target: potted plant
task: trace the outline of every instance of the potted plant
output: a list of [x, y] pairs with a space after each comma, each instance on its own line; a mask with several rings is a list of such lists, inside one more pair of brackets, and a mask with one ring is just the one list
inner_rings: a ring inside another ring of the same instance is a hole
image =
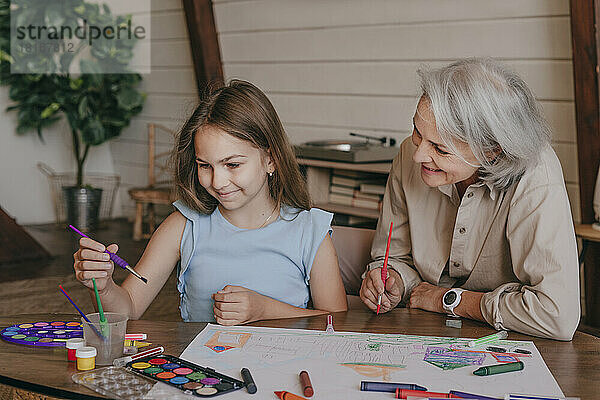
[[[117, 41], [99, 37], [90, 49], [82, 39], [77, 42], [77, 37], [64, 37], [51, 43], [68, 45], [70, 50], [49, 54], [35, 54], [35, 59], [25, 52], [21, 46], [10, 45], [15, 36], [15, 23], [26, 27], [41, 21], [51, 26], [109, 26], [116, 27], [131, 26], [131, 16], [113, 16], [106, 5], [101, 7], [81, 0], [68, 0], [60, 3], [50, 2], [13, 1], [13, 9], [9, 0], [0, 0], [0, 84], [10, 86], [9, 96], [13, 103], [6, 111], [18, 111], [16, 133], [21, 135], [34, 130], [42, 139], [42, 130], [63, 117], [67, 118], [72, 139], [72, 149], [77, 165], [76, 186], [63, 188], [67, 206], [68, 220], [85, 230], [93, 229], [96, 224], [100, 202], [101, 190], [84, 185], [84, 167], [90, 149], [119, 135], [129, 123], [132, 117], [141, 111], [146, 95], [135, 89], [141, 80], [141, 75], [128, 72], [127, 66], [132, 57], [136, 38]], [[20, 73], [19, 69], [32, 67], [44, 70], [40, 73]], [[79, 73], [72, 73], [73, 66], [79, 66]], [[107, 71], [115, 71], [115, 65], [118, 73], [103, 73]], [[11, 28], [11, 16], [14, 22]]]

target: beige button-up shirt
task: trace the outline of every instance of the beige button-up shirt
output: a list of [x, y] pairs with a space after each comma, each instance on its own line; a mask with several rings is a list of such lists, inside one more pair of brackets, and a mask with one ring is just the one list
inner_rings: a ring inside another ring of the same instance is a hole
[[370, 268], [381, 267], [384, 258], [390, 221], [394, 222], [388, 265], [401, 275], [405, 288], [402, 301], [409, 299], [412, 289], [422, 281], [445, 287], [452, 286], [485, 293], [479, 306], [486, 321], [497, 329], [513, 330], [533, 335], [563, 340], [570, 340], [578, 324], [580, 315], [578, 256], [572, 218], [560, 163], [551, 146], [543, 151], [538, 165], [525, 173], [523, 177], [505, 191], [500, 191], [479, 182], [468, 187], [461, 200], [454, 184], [431, 188], [424, 183], [420, 175], [420, 165], [411, 160], [416, 147], [408, 139], [403, 142], [399, 153], [394, 160], [387, 184], [382, 210], [372, 248]]

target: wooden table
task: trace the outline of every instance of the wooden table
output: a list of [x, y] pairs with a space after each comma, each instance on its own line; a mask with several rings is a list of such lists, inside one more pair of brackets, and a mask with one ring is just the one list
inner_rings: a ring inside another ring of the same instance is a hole
[[[71, 375], [77, 372], [73, 364], [66, 361], [65, 349], [37, 348], [12, 344], [0, 340], [0, 383], [51, 396], [73, 399], [103, 399], [104, 397], [71, 381]], [[598, 398], [600, 383], [600, 339], [578, 331], [570, 343], [537, 338], [510, 332], [509, 340], [533, 340], [565, 395], [589, 399]], [[469, 337], [477, 338], [492, 333], [492, 328], [479, 322], [464, 320], [461, 329], [445, 327], [445, 316], [418, 310], [399, 308], [391, 312], [378, 316], [366, 310], [356, 310], [333, 314], [334, 328], [339, 331], [410, 334], [440, 336]], [[128, 322], [128, 332], [143, 332], [148, 334], [148, 340], [155, 344], [163, 345], [167, 354], [179, 355], [191, 341], [204, 327], [205, 323], [162, 322], [138, 320]], [[322, 330], [326, 327], [326, 316], [264, 321], [251, 325], [271, 327]], [[67, 314], [28, 314], [0, 317], [0, 328], [19, 323], [55, 320], [79, 320], [79, 316]]]

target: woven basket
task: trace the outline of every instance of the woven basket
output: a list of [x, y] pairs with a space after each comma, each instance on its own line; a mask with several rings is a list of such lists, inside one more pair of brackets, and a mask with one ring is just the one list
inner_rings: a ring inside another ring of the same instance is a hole
[[[62, 186], [76, 186], [76, 173], [57, 173], [45, 163], [39, 162], [37, 165], [38, 169], [47, 177], [49, 184], [51, 196], [55, 212], [56, 224], [64, 223], [66, 219], [66, 205], [63, 196]], [[110, 175], [95, 173], [85, 173], [83, 185], [89, 185], [95, 188], [99, 188], [103, 190], [99, 213], [99, 220], [111, 219], [112, 215], [114, 201], [120, 182], [120, 177], [116, 175]]]

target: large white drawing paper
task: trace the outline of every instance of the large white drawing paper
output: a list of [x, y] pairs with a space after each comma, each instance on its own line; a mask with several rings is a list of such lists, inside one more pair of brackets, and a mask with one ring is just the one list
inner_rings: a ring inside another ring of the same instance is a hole
[[[392, 393], [360, 392], [360, 382], [364, 380], [420, 384], [430, 391], [443, 392], [454, 390], [504, 398], [504, 393], [521, 393], [562, 396], [562, 392], [543, 360], [533, 342], [503, 340], [495, 344], [507, 349], [506, 353], [486, 352], [486, 347], [470, 348], [466, 346], [468, 339], [444, 337], [338, 332], [331, 334], [320, 331], [250, 327], [230, 327], [208, 324], [182, 353], [181, 358], [241, 380], [240, 368], [249, 368], [258, 388], [257, 399], [276, 399], [274, 391], [288, 391], [302, 396], [302, 390], [298, 376], [300, 371], [308, 370], [315, 392], [313, 399], [381, 399], [383, 394], [392, 399]], [[523, 361], [526, 367], [521, 371], [485, 376], [474, 376], [473, 371], [479, 367], [515, 360]], [[243, 389], [227, 395], [228, 399], [250, 399], [250, 395]], [[515, 349], [527, 350], [532, 354], [513, 353]]]

